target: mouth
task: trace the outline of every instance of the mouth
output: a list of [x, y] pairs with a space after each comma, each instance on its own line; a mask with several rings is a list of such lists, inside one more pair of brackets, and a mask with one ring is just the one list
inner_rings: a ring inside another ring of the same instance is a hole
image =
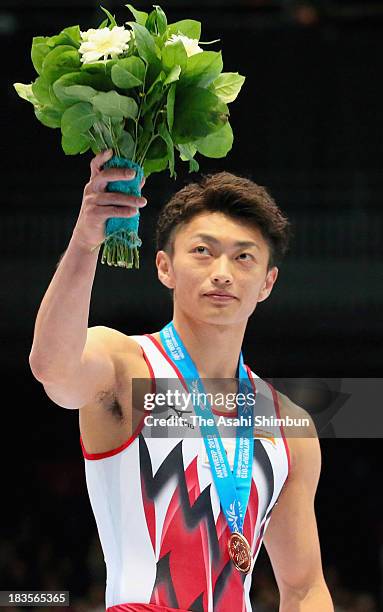
[[203, 294], [203, 297], [206, 297], [218, 302], [229, 302], [237, 299], [235, 296], [226, 292], [218, 291], [214, 291]]

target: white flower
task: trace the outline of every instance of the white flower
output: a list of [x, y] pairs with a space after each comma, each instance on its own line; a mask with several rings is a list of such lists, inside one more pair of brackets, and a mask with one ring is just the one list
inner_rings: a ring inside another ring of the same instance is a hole
[[197, 39], [193, 39], [181, 34], [173, 34], [165, 43], [165, 45], [171, 44], [176, 42], [181, 41], [184, 47], [188, 57], [201, 52], [204, 50], [199, 47]]
[[94, 62], [102, 58], [106, 60], [110, 54], [113, 59], [124, 52], [128, 47], [128, 43], [133, 33], [121, 26], [115, 26], [111, 29], [107, 28], [95, 29], [91, 28], [85, 32], [81, 32], [81, 36], [82, 42], [78, 52], [82, 55], [81, 59], [84, 64]]

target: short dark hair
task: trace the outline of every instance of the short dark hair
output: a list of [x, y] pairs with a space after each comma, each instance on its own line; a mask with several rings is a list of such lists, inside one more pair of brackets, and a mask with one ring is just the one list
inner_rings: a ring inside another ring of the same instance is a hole
[[234, 219], [251, 224], [258, 228], [268, 245], [270, 253], [268, 269], [280, 264], [288, 249], [291, 233], [291, 225], [287, 217], [283, 215], [274, 200], [265, 188], [246, 178], [224, 171], [219, 173], [203, 175], [200, 181], [190, 183], [175, 193], [162, 209], [159, 216], [156, 233], [156, 244], [157, 250], [164, 250], [173, 256], [175, 230], [184, 225], [197, 215], [206, 212], [221, 212]]

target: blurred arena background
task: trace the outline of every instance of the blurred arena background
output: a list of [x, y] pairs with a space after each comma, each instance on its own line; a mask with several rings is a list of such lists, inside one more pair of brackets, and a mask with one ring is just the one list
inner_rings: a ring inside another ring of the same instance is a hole
[[[249, 324], [244, 350], [247, 363], [262, 377], [380, 377], [383, 332], [382, 235], [382, 153], [382, 65], [383, 3], [374, 1], [210, 0], [199, 2], [178, 0], [161, 2], [170, 22], [189, 17], [202, 21], [202, 40], [220, 39], [225, 71], [238, 71], [248, 77], [236, 102], [230, 107], [235, 139], [233, 149], [224, 161], [199, 157], [201, 173], [229, 170], [264, 184], [293, 222], [295, 238], [271, 298], [259, 306]], [[1, 366], [3, 385], [0, 557], [0, 590], [70, 590], [72, 611], [81, 612], [103, 611], [105, 574], [96, 527], [87, 496], [78, 429], [78, 414], [53, 405], [30, 372], [28, 361], [36, 312], [60, 257], [65, 250], [80, 207], [83, 187], [88, 180], [90, 156], [64, 157], [58, 131], [45, 128], [35, 119], [32, 107], [20, 100], [11, 86], [14, 81], [29, 83], [35, 76], [29, 54], [33, 35], [52, 35], [68, 25], [79, 24], [83, 30], [96, 26], [103, 16], [95, 0], [2, 0], [0, 7], [0, 41], [3, 81], [2, 173], [1, 262]], [[383, 609], [383, 520], [381, 494], [382, 431], [374, 439], [322, 439], [322, 473], [316, 503], [324, 569], [337, 612], [377, 612]], [[141, 215], [141, 269], [133, 272], [99, 265], [92, 297], [90, 325], [108, 325], [130, 334], [157, 330], [171, 318], [169, 295], [156, 279], [154, 260], [154, 233], [157, 211], [173, 192], [194, 177], [179, 165], [176, 183], [165, 173], [151, 175], [144, 188], [149, 204]], [[278, 608], [277, 590], [267, 556], [263, 551], [254, 571], [254, 612], [275, 612]], [[102, 3], [121, 23], [131, 17], [122, 4], [106, 0]], [[144, 0], [132, 4], [145, 11], [152, 5]]]

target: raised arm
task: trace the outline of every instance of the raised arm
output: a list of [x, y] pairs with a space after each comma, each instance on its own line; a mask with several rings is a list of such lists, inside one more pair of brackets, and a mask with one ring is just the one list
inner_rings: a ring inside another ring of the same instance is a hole
[[[304, 437], [297, 437], [297, 431], [294, 432], [295, 437], [288, 438], [291, 455], [291, 472], [272, 515], [264, 540], [265, 546], [270, 558], [280, 593], [280, 612], [334, 612], [333, 604], [323, 575], [319, 540], [314, 505], [314, 500], [320, 474], [321, 464], [320, 448], [314, 425], [311, 420]], [[281, 416], [308, 418], [308, 413], [294, 404], [285, 395], [279, 394], [281, 409]]]
[[102, 165], [113, 155], [110, 150], [97, 155], [91, 162], [91, 177], [85, 188], [80, 212], [67, 249], [59, 264], [40, 306], [35, 323], [33, 343], [29, 358], [30, 367], [35, 378], [41, 382], [49, 396], [58, 404], [68, 408], [78, 408], [92, 398], [97, 389], [113, 386], [114, 374], [113, 353], [121, 347], [123, 334], [105, 327], [88, 328], [90, 301], [100, 246], [104, 238], [105, 220], [110, 217], [130, 217], [136, 214], [137, 208], [146, 205], [146, 198], [138, 198], [120, 193], [105, 192], [108, 181], [127, 179], [134, 177], [134, 170], [119, 168], [102, 170]]

